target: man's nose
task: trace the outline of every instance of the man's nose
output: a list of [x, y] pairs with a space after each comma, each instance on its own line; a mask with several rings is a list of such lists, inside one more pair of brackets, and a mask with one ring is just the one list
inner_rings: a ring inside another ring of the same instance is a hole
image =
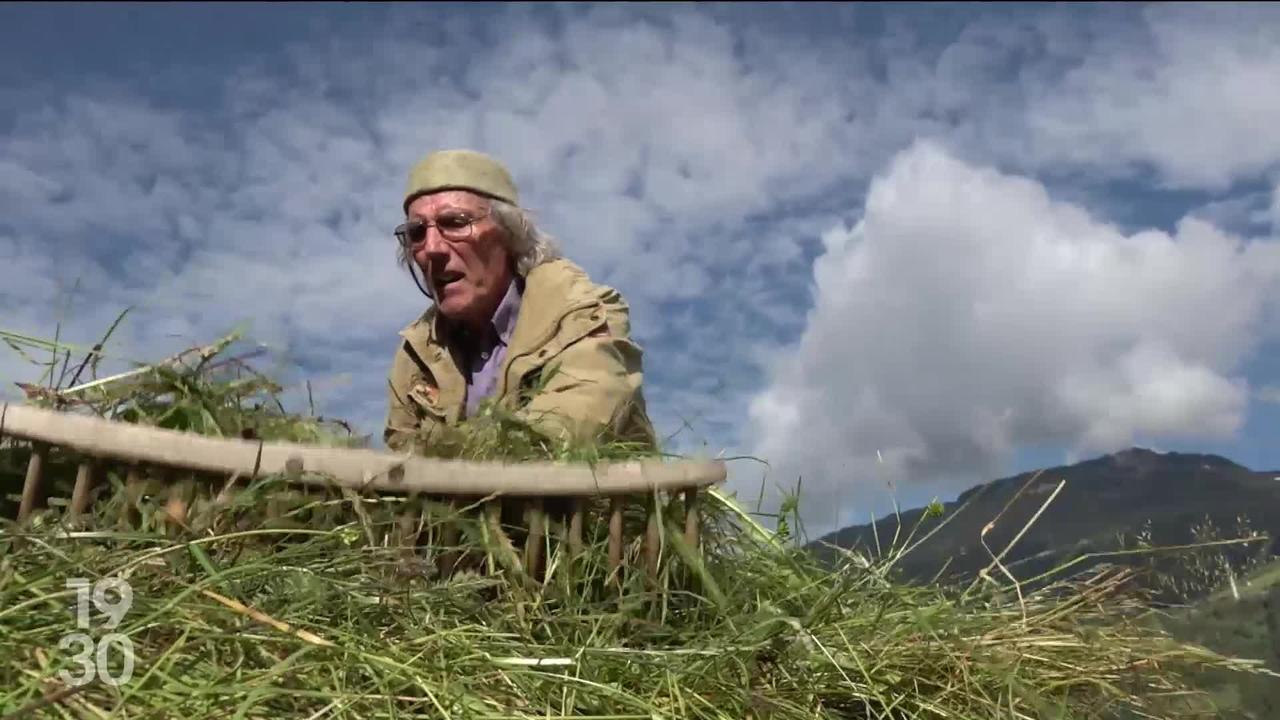
[[429, 226], [422, 241], [415, 249], [414, 253], [421, 264], [430, 260], [439, 261], [446, 260], [449, 253], [448, 245], [435, 226]]

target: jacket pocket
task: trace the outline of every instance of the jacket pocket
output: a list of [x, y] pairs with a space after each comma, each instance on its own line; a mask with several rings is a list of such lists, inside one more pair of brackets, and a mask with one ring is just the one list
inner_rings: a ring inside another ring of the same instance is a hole
[[439, 421], [444, 421], [446, 414], [439, 401], [439, 389], [422, 377], [416, 379], [407, 394], [414, 406], [419, 419], [425, 419], [429, 418]]

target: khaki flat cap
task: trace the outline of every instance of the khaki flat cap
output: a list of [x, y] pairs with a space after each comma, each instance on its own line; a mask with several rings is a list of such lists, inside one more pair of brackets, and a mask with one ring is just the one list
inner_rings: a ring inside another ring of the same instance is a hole
[[492, 157], [472, 150], [458, 149], [433, 152], [413, 167], [410, 173], [403, 207], [406, 212], [410, 203], [419, 196], [445, 190], [468, 190], [513, 204], [518, 206], [518, 192], [510, 175], [504, 166]]

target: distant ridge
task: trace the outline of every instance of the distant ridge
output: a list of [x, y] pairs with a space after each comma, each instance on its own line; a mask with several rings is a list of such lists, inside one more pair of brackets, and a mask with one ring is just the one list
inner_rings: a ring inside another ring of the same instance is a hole
[[[1154, 541], [1161, 545], [1191, 541], [1191, 527], [1207, 517], [1224, 532], [1234, 529], [1240, 516], [1246, 516], [1252, 528], [1276, 538], [1280, 531], [1280, 472], [1256, 472], [1220, 455], [1155, 451], [1136, 447], [1069, 465], [1005, 477], [966, 490], [955, 501], [944, 504], [944, 518], [955, 514], [966, 502], [973, 501], [924, 544], [900, 560], [898, 567], [909, 579], [931, 578], [950, 559], [943, 575], [969, 575], [985, 567], [991, 558], [978, 539], [984, 525], [995, 518], [1022, 486], [1040, 474], [987, 536], [988, 546], [1003, 548], [1037, 511], [1060, 481], [1067, 481], [1062, 491], [1005, 559], [1006, 564], [1019, 564], [1019, 576], [1047, 570], [1067, 557], [1093, 550], [1112, 549], [1119, 534], [1132, 534], [1149, 521]], [[810, 545], [821, 555], [832, 555], [824, 546], [876, 548], [871, 523], [847, 527], [819, 538]], [[875, 521], [881, 540], [893, 536], [898, 520], [891, 515]], [[905, 530], [919, 523], [924, 507], [900, 513]], [[927, 519], [919, 535], [938, 525], [942, 519]]]

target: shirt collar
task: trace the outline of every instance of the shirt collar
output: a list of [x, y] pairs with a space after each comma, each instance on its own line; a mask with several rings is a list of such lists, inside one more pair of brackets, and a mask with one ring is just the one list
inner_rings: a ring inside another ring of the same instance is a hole
[[521, 304], [524, 282], [522, 277], [515, 275], [492, 318], [492, 325], [503, 345], [508, 345], [515, 328]]

